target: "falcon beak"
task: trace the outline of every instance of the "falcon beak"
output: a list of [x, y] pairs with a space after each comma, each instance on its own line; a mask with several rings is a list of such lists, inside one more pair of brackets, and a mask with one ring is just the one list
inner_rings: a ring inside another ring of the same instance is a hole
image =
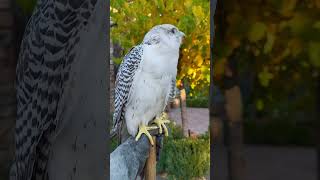
[[185, 34], [181, 31], [179, 31], [179, 33], [181, 37], [185, 37]]
[[182, 31], [179, 31], [179, 34], [181, 38], [182, 43], [183, 42], [185, 35]]

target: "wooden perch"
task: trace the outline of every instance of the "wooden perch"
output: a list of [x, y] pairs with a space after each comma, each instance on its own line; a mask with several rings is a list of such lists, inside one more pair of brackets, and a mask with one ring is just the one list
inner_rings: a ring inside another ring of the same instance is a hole
[[[150, 148], [151, 146], [148, 139], [146, 135], [142, 135], [138, 141], [135, 141], [135, 138], [131, 136], [124, 142], [113, 151], [110, 156], [110, 180], [116, 180], [120, 179], [123, 180], [131, 180], [136, 178], [142, 171], [149, 156]], [[150, 132], [151, 135], [154, 136], [158, 133], [158, 129], [157, 129]], [[153, 162], [148, 162], [154, 164], [154, 168], [156, 163], [155, 157]], [[155, 152], [152, 156], [156, 157]]]

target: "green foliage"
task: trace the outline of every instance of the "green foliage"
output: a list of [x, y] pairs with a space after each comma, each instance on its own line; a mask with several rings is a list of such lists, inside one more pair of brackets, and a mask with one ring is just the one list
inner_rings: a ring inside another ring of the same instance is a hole
[[311, 133], [310, 133], [312, 129], [312, 125], [307, 123], [301, 124], [300, 122], [299, 124], [295, 123], [291, 120], [281, 120], [277, 119], [266, 122], [262, 123], [258, 123], [255, 121], [245, 121], [244, 126], [244, 131], [245, 143], [250, 144], [261, 144], [282, 145], [280, 146], [286, 145], [305, 146], [309, 146], [314, 144], [314, 139]]
[[25, 15], [31, 15], [35, 6], [36, 6], [37, 0], [16, 0], [16, 2], [18, 5], [22, 10]]
[[209, 88], [195, 89], [197, 90], [188, 88], [186, 89], [187, 93], [187, 97], [186, 101], [187, 107], [191, 107], [208, 108], [209, 106]]
[[120, 44], [124, 48], [124, 52], [127, 53], [134, 45], [138, 44], [142, 41], [145, 34], [147, 32], [155, 25], [169, 23], [175, 25], [187, 35], [181, 48], [178, 71], [178, 79], [177, 84], [180, 84], [182, 79], [189, 82], [192, 89], [199, 89], [204, 87], [208, 87], [210, 80], [210, 50], [209, 46], [210, 40], [210, 33], [209, 29], [210, 25], [209, 0], [137, 0], [133, 1], [125, 0], [112, 0], [110, 9], [111, 15], [111, 19], [119, 25], [111, 29], [111, 34], [112, 40]]
[[208, 108], [209, 101], [207, 97], [199, 97], [197, 98], [187, 98], [186, 103], [188, 108], [189, 107], [205, 108]]
[[174, 139], [180, 139], [184, 138], [183, 131], [181, 126], [175, 125], [177, 124], [171, 121], [167, 126], [168, 127], [170, 131], [170, 134], [167, 138], [166, 136], [166, 140], [171, 139], [171, 140]]
[[[315, 94], [314, 82], [319, 75], [320, 59], [320, 3], [316, 0], [283, 0], [261, 1], [244, 0], [243, 1], [230, 0], [224, 3], [224, 18], [219, 17], [222, 13], [217, 12], [215, 24], [216, 28], [214, 53], [214, 80], [216, 84], [222, 84], [224, 71], [224, 65], [229, 56], [234, 53], [237, 53], [237, 57], [239, 74], [239, 79], [245, 82], [249, 82], [245, 74], [251, 73], [253, 81], [244, 88], [242, 88], [243, 93], [248, 89], [255, 89], [246, 100], [245, 109], [250, 105], [254, 105], [256, 111], [262, 112], [270, 118], [273, 118], [274, 111], [279, 112], [277, 119], [287, 118], [285, 112], [303, 112], [308, 115], [314, 109], [315, 101], [311, 94]], [[304, 119], [311, 120], [309, 116], [305, 116]]]
[[182, 132], [181, 127], [171, 125], [171, 130], [172, 134], [169, 135], [169, 138], [165, 138], [161, 155], [160, 160], [157, 164], [157, 172], [168, 172], [168, 179], [192, 179], [197, 177], [201, 177], [206, 175], [209, 169], [210, 164], [210, 144], [208, 135], [201, 136], [200, 138], [194, 139], [188, 138], [184, 138]]
[[112, 139], [111, 137], [110, 143], [111, 147], [110, 145], [111, 149], [111, 153], [112, 152], [118, 147], [118, 141], [117, 137], [113, 137]]

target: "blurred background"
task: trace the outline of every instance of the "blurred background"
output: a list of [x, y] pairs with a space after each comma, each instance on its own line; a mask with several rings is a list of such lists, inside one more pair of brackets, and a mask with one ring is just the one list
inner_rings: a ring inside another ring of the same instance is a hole
[[214, 77], [212, 89], [212, 99], [213, 106], [210, 117], [214, 134], [214, 157], [215, 169], [214, 178], [219, 179], [245, 179], [249, 180], [286, 179], [291, 180], [300, 179], [317, 180], [316, 142], [319, 138], [319, 124], [316, 120], [319, 107], [319, 89], [317, 85], [319, 81], [320, 53], [320, 3], [316, 0], [268, 0], [246, 0], [242, 1], [228, 0], [226, 1], [218, 1], [215, 16], [215, 34], [213, 52]]

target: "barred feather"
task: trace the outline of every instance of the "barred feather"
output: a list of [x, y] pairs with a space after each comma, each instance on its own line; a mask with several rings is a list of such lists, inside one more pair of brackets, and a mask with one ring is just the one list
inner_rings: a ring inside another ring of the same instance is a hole
[[125, 56], [120, 66], [116, 77], [115, 92], [115, 103], [114, 101], [115, 111], [113, 117], [113, 127], [111, 131], [111, 136], [113, 136], [119, 128], [120, 124], [124, 119], [125, 105], [127, 101], [130, 89], [132, 85], [133, 80], [135, 73], [139, 66], [143, 53], [143, 45], [138, 45], [131, 49], [129, 53]]

